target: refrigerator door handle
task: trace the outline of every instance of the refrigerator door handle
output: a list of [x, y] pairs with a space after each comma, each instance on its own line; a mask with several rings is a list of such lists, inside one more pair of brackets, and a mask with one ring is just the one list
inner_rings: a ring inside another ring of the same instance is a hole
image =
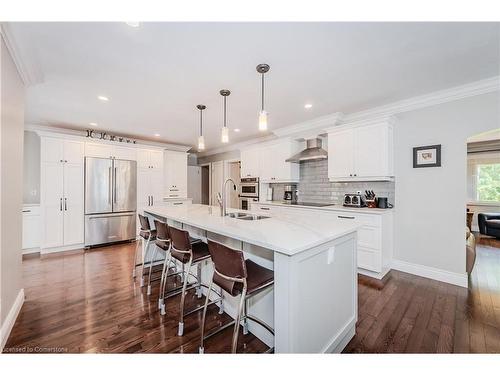
[[112, 183], [112, 167], [109, 167], [108, 174], [109, 185], [108, 198], [108, 203], [111, 204], [113, 184]]
[[113, 185], [113, 191], [114, 197], [113, 199], [114, 203], [117, 203], [117, 198], [116, 185], [117, 167], [114, 167]]

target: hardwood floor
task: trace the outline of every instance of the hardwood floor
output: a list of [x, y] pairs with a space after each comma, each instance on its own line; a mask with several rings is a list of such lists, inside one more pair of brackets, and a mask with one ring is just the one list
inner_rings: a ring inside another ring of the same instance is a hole
[[[161, 316], [158, 311], [158, 282], [154, 284], [152, 295], [147, 297], [145, 289], [132, 279], [131, 274], [135, 244], [126, 244], [62, 255], [51, 255], [43, 258], [31, 257], [23, 261], [24, 279], [26, 299], [3, 352], [14, 352], [113, 353], [155, 352], [160, 353], [197, 353], [199, 344], [199, 328], [201, 320], [201, 311], [185, 318], [184, 337], [177, 337], [179, 296], [168, 299], [166, 316]], [[205, 352], [230, 353], [232, 329], [229, 328], [205, 342]], [[248, 353], [263, 352], [269, 348], [254, 336], [240, 334], [238, 352]], [[227, 314], [219, 315], [217, 306], [207, 311], [207, 331], [228, 322], [230, 318]], [[186, 304], [187, 310], [205, 300], [195, 298], [194, 292], [189, 292]]]
[[393, 270], [383, 286], [372, 282], [370, 278], [359, 278], [359, 317], [356, 335], [343, 352], [350, 353], [500, 353], [500, 241], [476, 235], [478, 239], [476, 264], [470, 278], [470, 288], [466, 289], [444, 283], [399, 272]]
[[[121, 353], [149, 352], [166, 353], [196, 353], [199, 342], [199, 326], [201, 314], [196, 313], [185, 320], [185, 336], [177, 337], [178, 297], [168, 300], [166, 316], [160, 316], [157, 307], [157, 283], [149, 297], [130, 276], [134, 245], [129, 244], [67, 254], [27, 258], [23, 263], [26, 300], [3, 352], [47, 352], [80, 353], [86, 352]], [[359, 317], [356, 335], [345, 349], [345, 353], [396, 353], [400, 352], [419, 353], [500, 353], [500, 240], [479, 238], [476, 264], [471, 277], [471, 289], [467, 289], [395, 271], [383, 283], [363, 276], [359, 278]], [[230, 352], [231, 328], [207, 341], [205, 346], [206, 352]], [[240, 334], [239, 352], [253, 353], [266, 351], [267, 347], [251, 334], [244, 336]], [[208, 329], [229, 322], [229, 315], [218, 316], [215, 307], [209, 310]], [[191, 292], [188, 299], [188, 307], [199, 302]]]

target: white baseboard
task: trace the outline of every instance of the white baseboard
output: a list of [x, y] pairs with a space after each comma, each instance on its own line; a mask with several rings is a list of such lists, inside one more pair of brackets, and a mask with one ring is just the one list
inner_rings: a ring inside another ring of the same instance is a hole
[[468, 288], [468, 278], [467, 273], [456, 273], [444, 270], [426, 266], [418, 264], [411, 263], [399, 260], [393, 259], [392, 264], [392, 268], [400, 271], [431, 279], [456, 285], [461, 287]]
[[84, 244], [82, 243], [80, 244], [70, 245], [58, 247], [50, 248], [42, 248], [40, 249], [40, 253], [41, 255], [66, 251], [75, 250], [84, 248]]
[[2, 351], [5, 345], [13, 327], [19, 313], [24, 302], [24, 289], [21, 289], [18, 294], [4, 322], [1, 327], [0, 332], [0, 352]]
[[34, 254], [35, 253], [40, 253], [40, 248], [36, 247], [35, 248], [31, 248], [25, 249], [22, 250], [22, 255]]

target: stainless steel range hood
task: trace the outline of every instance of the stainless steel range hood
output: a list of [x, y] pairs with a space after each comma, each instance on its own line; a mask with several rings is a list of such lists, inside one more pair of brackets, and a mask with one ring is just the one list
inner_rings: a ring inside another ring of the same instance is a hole
[[327, 159], [329, 154], [322, 148], [322, 140], [318, 138], [312, 139], [306, 139], [306, 149], [293, 156], [290, 158], [286, 159], [286, 162], [300, 163], [302, 161], [316, 160]]

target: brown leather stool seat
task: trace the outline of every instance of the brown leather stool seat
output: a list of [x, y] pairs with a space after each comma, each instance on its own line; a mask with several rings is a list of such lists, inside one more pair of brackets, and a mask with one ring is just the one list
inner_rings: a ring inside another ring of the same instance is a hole
[[[273, 271], [259, 265], [249, 259], [245, 260], [245, 265], [247, 272], [247, 290], [246, 294], [250, 295], [259, 290], [273, 284], [274, 280], [274, 275]], [[222, 277], [215, 273], [213, 277], [214, 283], [233, 296], [241, 294], [243, 286], [242, 283], [230, 281]]]
[[151, 236], [150, 240], [155, 240], [156, 238], [157, 233], [156, 230], [145, 231], [141, 230], [139, 234], [141, 237], [147, 240], [149, 236]]
[[500, 220], [496, 219], [491, 219], [487, 221], [488, 225], [493, 228], [500, 229]]
[[[196, 242], [192, 244], [192, 262], [197, 262], [206, 259], [210, 258], [210, 255], [207, 244], [200, 242]], [[176, 252], [174, 248], [172, 251], [172, 256], [179, 261], [185, 264], [189, 262], [190, 254]]]

